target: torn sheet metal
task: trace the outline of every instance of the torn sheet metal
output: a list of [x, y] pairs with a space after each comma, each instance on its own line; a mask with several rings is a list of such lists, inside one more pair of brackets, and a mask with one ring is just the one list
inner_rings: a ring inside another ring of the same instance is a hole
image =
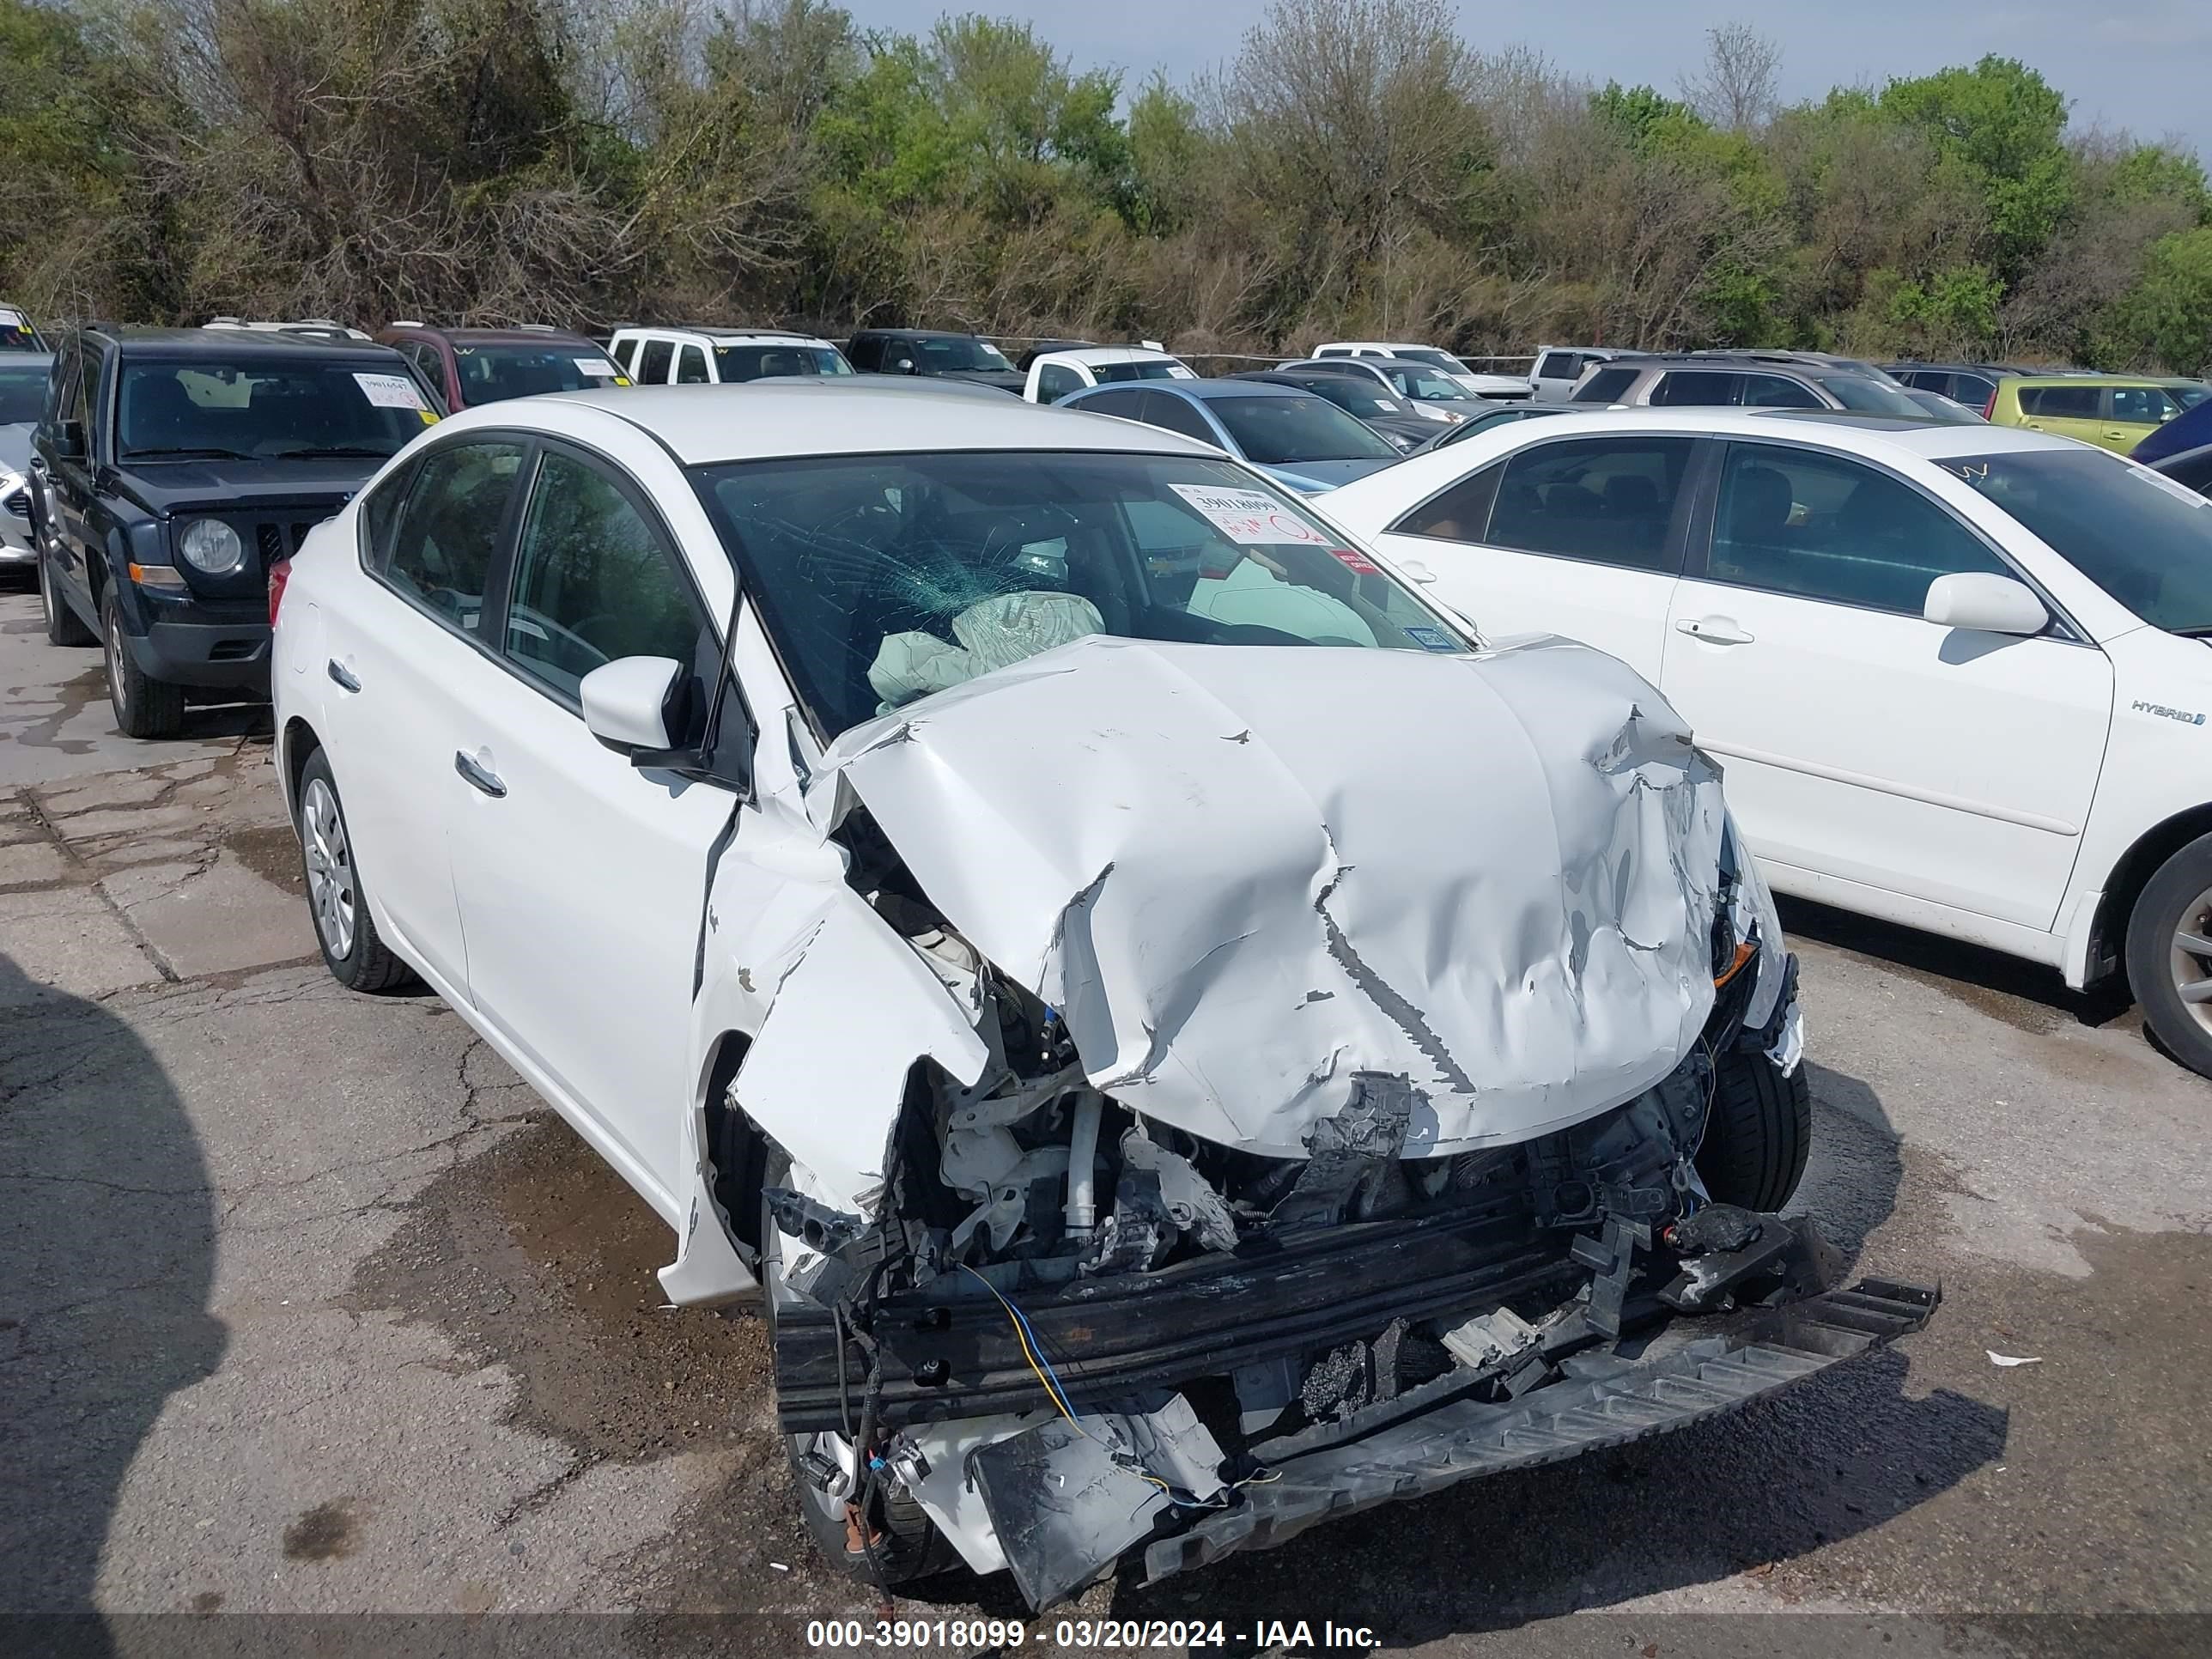
[[784, 1148], [796, 1166], [809, 1170], [835, 1206], [867, 1214], [882, 1181], [884, 1152], [914, 1061], [927, 1054], [964, 1086], [978, 1082], [990, 1060], [989, 1049], [974, 1028], [974, 1016], [924, 960], [856, 895], [844, 894], [830, 906], [774, 990], [767, 1015], [732, 1086], [736, 1102]]
[[826, 825], [856, 793], [936, 906], [992, 961], [1062, 1012], [1092, 1083], [1142, 1114], [1210, 1140], [1274, 1156], [1304, 1157], [1310, 1127], [1347, 1105], [1359, 1073], [1408, 1077], [1419, 1095], [1404, 1152], [1423, 1157], [1522, 1140], [1609, 1109], [1664, 1077], [1695, 1041], [1713, 1000], [1710, 948], [1723, 812], [1717, 775], [1658, 694], [1616, 659], [1556, 640], [1472, 658], [1312, 647], [1213, 647], [1097, 636], [1066, 644], [853, 729], [830, 747], [808, 792], [809, 816]]
[[1152, 1533], [1161, 1514], [1173, 1505], [1196, 1507], [1213, 1503], [1222, 1493], [1220, 1448], [1183, 1397], [1177, 1395], [1155, 1413], [1087, 1414], [1080, 1424], [1059, 1418], [975, 1450], [968, 1463], [1007, 1565], [1032, 1607], [1042, 1610], [1058, 1604], [1109, 1569], [1122, 1553]]

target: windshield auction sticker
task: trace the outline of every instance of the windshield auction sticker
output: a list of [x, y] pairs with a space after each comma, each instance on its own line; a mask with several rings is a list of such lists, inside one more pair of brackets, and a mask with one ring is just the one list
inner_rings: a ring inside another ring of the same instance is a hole
[[1263, 491], [1173, 483], [1170, 488], [1235, 544], [1248, 545], [1298, 544], [1325, 544], [1327, 538], [1283, 502]]
[[577, 368], [586, 375], [592, 378], [612, 379], [617, 377], [618, 371], [611, 362], [601, 359], [577, 357], [571, 360]]
[[352, 376], [369, 402], [374, 406], [422, 411], [428, 408], [419, 392], [404, 375], [356, 372]]

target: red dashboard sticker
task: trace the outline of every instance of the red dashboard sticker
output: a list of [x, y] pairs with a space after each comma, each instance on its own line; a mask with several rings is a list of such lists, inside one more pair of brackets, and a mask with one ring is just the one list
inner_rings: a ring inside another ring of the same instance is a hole
[[1350, 550], [1330, 549], [1331, 555], [1348, 568], [1358, 574], [1380, 574], [1380, 568], [1364, 555]]

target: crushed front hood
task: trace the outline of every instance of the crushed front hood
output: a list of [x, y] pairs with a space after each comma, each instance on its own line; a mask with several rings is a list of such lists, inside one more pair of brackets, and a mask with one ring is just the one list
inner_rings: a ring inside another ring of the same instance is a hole
[[809, 808], [827, 821], [858, 794], [936, 907], [996, 965], [1060, 1011], [1093, 1083], [1138, 1111], [1210, 1140], [1274, 1156], [1303, 1156], [1309, 1127], [1347, 1104], [1358, 1072], [1408, 1075], [1424, 1096], [1405, 1146], [1413, 1157], [1525, 1140], [1613, 1107], [1665, 1077], [1696, 1039], [1712, 1003], [1711, 939], [1723, 814], [1717, 775], [1656, 691], [1613, 659], [1556, 640], [1477, 657], [1319, 647], [1219, 647], [1091, 636], [983, 677], [845, 733], [811, 783]]

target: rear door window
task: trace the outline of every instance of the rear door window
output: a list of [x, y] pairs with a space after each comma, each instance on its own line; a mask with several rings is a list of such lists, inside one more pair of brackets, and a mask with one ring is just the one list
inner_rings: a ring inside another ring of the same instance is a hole
[[1743, 376], [1741, 403], [1747, 407], [1799, 409], [1822, 408], [1820, 400], [1802, 384], [1778, 375], [1752, 374]]
[[1203, 415], [1189, 403], [1172, 394], [1146, 390], [1139, 394], [1143, 400], [1143, 420], [1159, 428], [1217, 447], [1221, 446], [1221, 440], [1209, 427]]
[[2094, 386], [2031, 386], [2021, 388], [2017, 395], [2023, 415], [2039, 418], [2094, 419], [2100, 415], [2101, 391]]
[[509, 441], [452, 444], [422, 458], [380, 568], [387, 583], [411, 603], [456, 632], [477, 639], [491, 570], [525, 448]]
[[1728, 406], [1738, 402], [1742, 377], [1736, 374], [1705, 370], [1670, 371], [1662, 376], [1654, 389], [1650, 402], [1655, 406]]
[[1846, 458], [1780, 446], [1730, 444], [1716, 507], [1707, 574], [1710, 580], [1831, 603], [1917, 616], [1923, 610], [1929, 585], [1939, 575], [1959, 573], [2014, 574], [1983, 541], [1942, 506], [1896, 477]]
[[667, 382], [674, 350], [673, 343], [664, 339], [648, 339], [643, 344], [639, 368], [634, 378], [644, 385], [660, 385]]
[[1529, 552], [1561, 556], [1635, 569], [1672, 574], [1680, 564], [1671, 532], [1674, 510], [1695, 442], [1687, 437], [1597, 438], [1536, 444], [1508, 458], [1485, 540], [1489, 544]]
[[1632, 368], [1610, 367], [1599, 369], [1577, 388], [1573, 400], [1579, 403], [1609, 404], [1617, 401], [1627, 392], [1637, 380], [1639, 371]]
[[1979, 410], [1986, 407], [1996, 391], [1996, 381], [1984, 377], [1961, 374], [1951, 377], [1951, 387], [1944, 393], [1964, 404]]
[[1578, 355], [1571, 352], [1553, 352], [1546, 354], [1536, 371], [1537, 377], [1541, 379], [1571, 380], [1580, 374], [1581, 362]]
[[1132, 421], [1145, 421], [1146, 417], [1143, 392], [1136, 388], [1115, 388], [1099, 392], [1085, 398], [1074, 406], [1085, 412], [1105, 415]]
[[695, 344], [685, 344], [680, 348], [677, 357], [675, 383], [689, 385], [709, 383], [709, 372], [703, 347]]
[[1473, 544], [1486, 541], [1493, 503], [1506, 465], [1500, 461], [1485, 467], [1420, 504], [1389, 527], [1391, 532], [1426, 537], [1453, 542]]

